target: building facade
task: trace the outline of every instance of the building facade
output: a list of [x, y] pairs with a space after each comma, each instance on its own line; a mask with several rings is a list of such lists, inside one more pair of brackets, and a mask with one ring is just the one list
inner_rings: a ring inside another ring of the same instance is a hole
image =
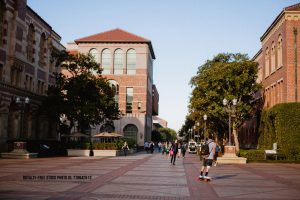
[[262, 36], [261, 39], [262, 47], [255, 59], [259, 64], [259, 80], [263, 84], [264, 92], [264, 108], [269, 108], [279, 103], [296, 102], [300, 101], [299, 95], [300, 93], [300, 71], [299, 67], [300, 49], [300, 3], [284, 8], [274, 21]]
[[61, 37], [54, 31], [50, 25], [28, 6], [26, 0], [2, 0], [0, 3], [0, 151], [4, 152], [8, 150], [7, 141], [12, 140], [57, 139], [56, 128], [55, 124], [46, 119], [46, 117], [39, 112], [39, 108], [49, 85], [54, 84], [54, 76], [51, 74], [56, 70], [53, 62], [51, 62], [51, 51], [59, 51], [65, 48], [60, 43]]
[[102, 68], [102, 75], [107, 78], [114, 89], [116, 94], [115, 98], [121, 112], [122, 116], [119, 120], [115, 120], [112, 124], [102, 124], [92, 129], [92, 134], [103, 132], [116, 132], [130, 138], [134, 139], [139, 146], [143, 145], [144, 141], [151, 140], [152, 122], [152, 115], [158, 115], [158, 101], [159, 99], [157, 90], [153, 83], [153, 63], [155, 56], [151, 41], [120, 29], [116, 29], [100, 33], [75, 40], [75, 43], [68, 43], [67, 50], [71, 53], [81, 53], [85, 54], [89, 53], [94, 56], [95, 60], [99, 63], [99, 67]]
[[[256, 95], [256, 99], [261, 99], [263, 103], [262, 108], [270, 108], [279, 103], [300, 102], [300, 67], [299, 69], [300, 57], [300, 3], [294, 5], [284, 8], [282, 12], [277, 17], [260, 38], [262, 47], [252, 59], [258, 63], [258, 77], [257, 82], [262, 83], [263, 89]], [[247, 121], [241, 128], [240, 133], [241, 144], [247, 147], [253, 147], [257, 141], [258, 138], [257, 129], [259, 121], [257, 116], [254, 116], [252, 120]]]

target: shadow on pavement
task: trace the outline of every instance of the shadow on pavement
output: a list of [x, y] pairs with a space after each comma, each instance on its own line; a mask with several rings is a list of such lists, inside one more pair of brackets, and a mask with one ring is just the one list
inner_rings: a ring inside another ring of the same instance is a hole
[[238, 175], [224, 175], [222, 176], [216, 176], [212, 178], [214, 179], [224, 179], [234, 177]]

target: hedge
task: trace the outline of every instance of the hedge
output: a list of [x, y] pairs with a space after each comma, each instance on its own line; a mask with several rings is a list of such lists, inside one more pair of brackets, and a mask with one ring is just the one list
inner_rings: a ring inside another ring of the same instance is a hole
[[278, 104], [271, 108], [263, 111], [260, 123], [259, 134], [259, 141], [258, 141], [260, 149], [272, 149], [272, 144], [277, 143], [278, 150], [283, 157], [290, 160], [296, 160], [300, 159], [300, 103], [286, 103], [282, 104]]
[[265, 154], [264, 150], [255, 150], [257, 149], [246, 150], [240, 149], [239, 154], [240, 157], [244, 157], [248, 159], [246, 160], [265, 160]]

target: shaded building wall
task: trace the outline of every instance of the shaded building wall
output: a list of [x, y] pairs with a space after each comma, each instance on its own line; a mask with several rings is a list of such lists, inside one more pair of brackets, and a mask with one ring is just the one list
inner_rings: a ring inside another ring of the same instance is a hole
[[[7, 145], [7, 140], [50, 139], [57, 139], [56, 128], [53, 130], [53, 123], [41, 115], [39, 109], [41, 102], [45, 96], [48, 85], [54, 84], [52, 72], [56, 70], [53, 63], [50, 62], [51, 50], [54, 49], [60, 50], [64, 48], [60, 43], [60, 36], [52, 30], [51, 26], [29, 7], [26, 0], [5, 0], [0, 2], [1, 15], [0, 20], [1, 37], [0, 48], [0, 151], [4, 152], [8, 150]], [[30, 99], [29, 104], [17, 104], [16, 99], [19, 96], [23, 101], [26, 96]], [[21, 125], [23, 125], [23, 130], [21, 129]], [[23, 123], [21, 122], [23, 116]]]

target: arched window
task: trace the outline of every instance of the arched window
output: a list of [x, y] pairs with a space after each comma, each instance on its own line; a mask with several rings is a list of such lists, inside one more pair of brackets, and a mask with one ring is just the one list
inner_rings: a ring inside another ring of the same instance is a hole
[[276, 66], [275, 61], [276, 60], [275, 57], [275, 52], [276, 48], [275, 50], [275, 44], [273, 40], [271, 47], [271, 73], [273, 73], [274, 72], [276, 68], [274, 67]]
[[133, 139], [136, 143], [137, 141], [137, 137], [138, 129], [135, 125], [131, 124], [129, 124], [125, 126], [123, 130], [124, 134], [124, 137], [127, 138]]
[[269, 63], [269, 50], [270, 49], [266, 48], [265, 59], [265, 79], [268, 75], [269, 77], [270, 69], [269, 66], [270, 68]]
[[91, 48], [89, 52], [94, 59], [95, 62], [99, 63], [99, 55], [97, 49], [93, 48], [92, 49]]
[[123, 51], [121, 49], [117, 49], [114, 54], [114, 74], [123, 74], [123, 60], [124, 62], [123, 55]]
[[132, 74], [136, 74], [136, 53], [134, 49], [129, 49], [127, 52], [127, 74], [131, 75]]
[[102, 52], [101, 59], [103, 60], [101, 61], [103, 72], [102, 70], [102, 74], [110, 74], [111, 72], [111, 53], [109, 49], [104, 49]]
[[39, 49], [40, 47], [39, 54], [39, 66], [44, 67], [46, 64], [46, 56], [47, 48], [46, 48], [47, 46], [45, 33], [42, 33], [42, 34], [40, 38], [40, 42]]
[[283, 66], [283, 62], [282, 58], [283, 60], [283, 56], [282, 53], [283, 55], [282, 48], [282, 37], [283, 36], [279, 35], [277, 47], [277, 64], [278, 68]]
[[118, 104], [119, 100], [119, 87], [118, 83], [114, 80], [109, 80], [109, 83], [113, 90], [114, 90], [114, 94], [115, 96], [114, 97], [117, 104]]
[[34, 58], [35, 50], [34, 45], [35, 47], [35, 32], [33, 24], [30, 24], [28, 31], [27, 40], [27, 59], [31, 62], [35, 62]]

